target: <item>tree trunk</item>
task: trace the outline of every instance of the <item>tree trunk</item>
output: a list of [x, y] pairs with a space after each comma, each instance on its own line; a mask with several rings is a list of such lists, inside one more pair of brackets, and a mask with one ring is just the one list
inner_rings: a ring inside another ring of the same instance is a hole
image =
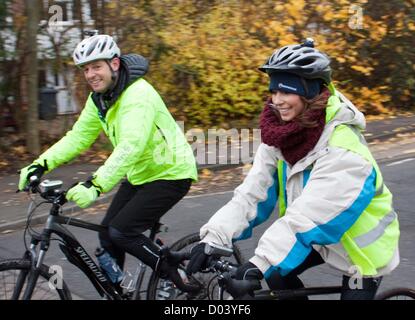
[[27, 16], [28, 17], [27, 26], [27, 33], [28, 37], [27, 41], [28, 49], [28, 75], [27, 79], [28, 101], [28, 106], [26, 122], [26, 144], [28, 152], [36, 156], [40, 153], [39, 131], [38, 114], [38, 71], [37, 48], [37, 35], [39, 20], [39, 12], [40, 4], [38, 0], [25, 0]]

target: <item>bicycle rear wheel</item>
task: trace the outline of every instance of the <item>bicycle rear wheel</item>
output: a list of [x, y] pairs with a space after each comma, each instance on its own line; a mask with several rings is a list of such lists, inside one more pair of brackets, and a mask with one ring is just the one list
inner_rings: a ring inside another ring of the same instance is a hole
[[[0, 261], [0, 300], [8, 300], [13, 299], [13, 293], [20, 282], [20, 288], [18, 296], [15, 299], [17, 300], [21, 298], [27, 285], [27, 275], [31, 269], [31, 261], [23, 259], [12, 259]], [[64, 281], [57, 286], [53, 286], [54, 280], [50, 278], [54, 275], [49, 273], [49, 267], [42, 265], [40, 269], [40, 274], [31, 299], [34, 300], [72, 300], [71, 294]]]
[[[216, 279], [217, 275], [210, 272], [202, 272], [192, 275], [193, 279], [202, 284], [202, 288], [198, 294], [193, 295], [183, 292], [176, 288], [170, 280], [160, 278], [153, 272], [150, 278], [148, 286], [147, 295], [147, 300], [198, 300], [211, 299], [215, 296], [218, 289], [218, 285]], [[189, 252], [195, 246], [200, 242], [200, 237], [199, 233], [193, 233], [175, 242], [170, 248], [173, 251], [181, 251], [185, 250]], [[243, 257], [238, 247], [234, 245], [233, 248], [233, 256], [228, 260], [238, 265], [243, 264]], [[185, 266], [179, 268], [180, 273], [185, 274]]]
[[415, 290], [407, 288], [395, 288], [393, 289], [387, 290], [378, 294], [375, 299], [378, 300], [414, 300], [415, 298]]

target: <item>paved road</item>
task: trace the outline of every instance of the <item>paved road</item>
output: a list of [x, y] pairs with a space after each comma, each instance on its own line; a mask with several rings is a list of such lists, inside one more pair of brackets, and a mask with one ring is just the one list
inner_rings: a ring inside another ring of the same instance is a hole
[[[384, 279], [382, 289], [399, 286], [407, 286], [415, 288], [415, 252], [413, 248], [413, 243], [415, 231], [415, 224], [413, 188], [413, 182], [415, 178], [415, 157], [382, 163], [381, 167], [386, 183], [394, 194], [394, 206], [400, 217], [401, 231], [400, 249], [401, 253], [401, 264], [393, 274]], [[232, 191], [220, 193], [193, 197], [188, 197], [183, 200], [164, 217], [163, 221], [169, 225], [169, 232], [161, 236], [167, 243], [171, 243], [183, 236], [199, 229], [215, 211], [225, 204], [232, 197]], [[92, 286], [88, 282], [85, 276], [66, 261], [54, 243], [48, 253], [47, 264], [57, 264], [63, 266], [63, 275], [76, 297], [83, 299], [99, 299]], [[326, 266], [319, 266], [305, 272], [302, 277], [306, 285], [317, 285], [322, 284], [335, 285], [339, 283], [340, 273]], [[10, 234], [0, 236], [0, 258], [20, 256], [23, 250], [22, 239], [22, 231], [17, 231]], [[258, 238], [271, 222], [272, 218], [267, 222], [256, 228], [252, 239], [240, 242], [245, 257], [249, 258], [252, 254]], [[96, 234], [77, 229], [73, 227], [68, 228], [81, 239], [81, 243], [85, 244], [85, 247], [91, 254], [98, 243]], [[84, 215], [85, 219], [98, 223], [103, 215]], [[134, 269], [135, 259], [130, 257], [127, 260], [127, 268]]]
[[[16, 194], [18, 175], [0, 176], [0, 233], [16, 229], [25, 225], [27, 205], [26, 195], [21, 193]], [[367, 124], [367, 129], [365, 133], [368, 142], [372, 141], [383, 140], [395, 135], [399, 132], [411, 132], [415, 130], [415, 116], [408, 116], [406, 117], [396, 117], [383, 120], [372, 121]], [[59, 167], [46, 177], [49, 179], [58, 179], [64, 181], [64, 188], [67, 188], [75, 182], [84, 180], [92, 174], [100, 164], [74, 164]], [[209, 158], [216, 159], [216, 164], [199, 164], [200, 168], [210, 168], [219, 169], [224, 167], [224, 163], [230, 163], [235, 159], [232, 155], [232, 150], [236, 151], [232, 144], [227, 149], [228, 156], [222, 154], [217, 150], [206, 148], [204, 153], [206, 162]], [[77, 212], [80, 210], [76, 205], [66, 206], [66, 214]], [[114, 193], [110, 193], [100, 197], [98, 202], [104, 203], [109, 201]], [[395, 154], [389, 154], [389, 150], [386, 148], [380, 158], [395, 157]], [[241, 156], [249, 156], [250, 154], [241, 150]], [[44, 217], [47, 213], [47, 209], [43, 209]], [[376, 147], [383, 147], [381, 142]], [[42, 220], [41, 215], [38, 215], [38, 220]], [[198, 146], [193, 146], [196, 152]], [[219, 143], [215, 146], [219, 149]], [[245, 158], [243, 163], [247, 162]]]

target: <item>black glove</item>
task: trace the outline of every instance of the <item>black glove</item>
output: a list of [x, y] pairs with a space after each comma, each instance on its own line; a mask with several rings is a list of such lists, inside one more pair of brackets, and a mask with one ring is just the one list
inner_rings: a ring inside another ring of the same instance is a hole
[[44, 173], [44, 172], [48, 169], [44, 167], [37, 163], [32, 163], [32, 164], [24, 168], [23, 168], [19, 171], [20, 175], [18, 189], [21, 191], [23, 191], [29, 182], [31, 176], [36, 176], [40, 179]]
[[254, 297], [254, 290], [261, 289], [261, 281], [263, 278], [263, 274], [252, 262], [247, 262], [238, 267], [235, 274], [235, 280], [246, 280], [250, 282], [249, 285], [243, 287], [248, 291], [241, 292], [245, 290], [240, 290], [236, 296], [240, 296], [238, 297], [243, 299], [244, 293], [249, 295], [250, 297]]
[[162, 247], [160, 251], [160, 258], [158, 270], [156, 270], [161, 278], [166, 279], [170, 279], [181, 291], [188, 292], [196, 292], [200, 291], [201, 287], [198, 283], [190, 283], [186, 276], [182, 277], [179, 272], [178, 269], [187, 256], [187, 252], [175, 252], [171, 251], [166, 247]]
[[186, 268], [186, 273], [189, 275], [200, 271], [207, 268], [208, 267], [208, 263], [209, 257], [205, 252], [205, 247], [206, 243], [202, 243], [202, 242], [197, 245], [193, 247], [190, 253], [190, 258]]
[[238, 268], [235, 274], [235, 279], [240, 280], [255, 280], [259, 281], [263, 279], [263, 275], [261, 271], [252, 263], [251, 262], [247, 262], [238, 267]]

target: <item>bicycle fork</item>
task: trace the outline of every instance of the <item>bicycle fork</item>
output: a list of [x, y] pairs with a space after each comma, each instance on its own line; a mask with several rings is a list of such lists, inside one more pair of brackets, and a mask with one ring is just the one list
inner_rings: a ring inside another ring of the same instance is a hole
[[[23, 300], [29, 300], [32, 298], [33, 292], [40, 274], [40, 269], [43, 263], [44, 258], [47, 251], [49, 247], [49, 241], [47, 240], [32, 239], [30, 247], [24, 254], [23, 259], [31, 261], [30, 271], [22, 270], [18, 277], [16, 286], [13, 292], [12, 299], [18, 299], [20, 295], [25, 283], [27, 278], [27, 284], [22, 297]], [[41, 248], [39, 252], [39, 256], [37, 257], [36, 248], [40, 241], [41, 243]]]

